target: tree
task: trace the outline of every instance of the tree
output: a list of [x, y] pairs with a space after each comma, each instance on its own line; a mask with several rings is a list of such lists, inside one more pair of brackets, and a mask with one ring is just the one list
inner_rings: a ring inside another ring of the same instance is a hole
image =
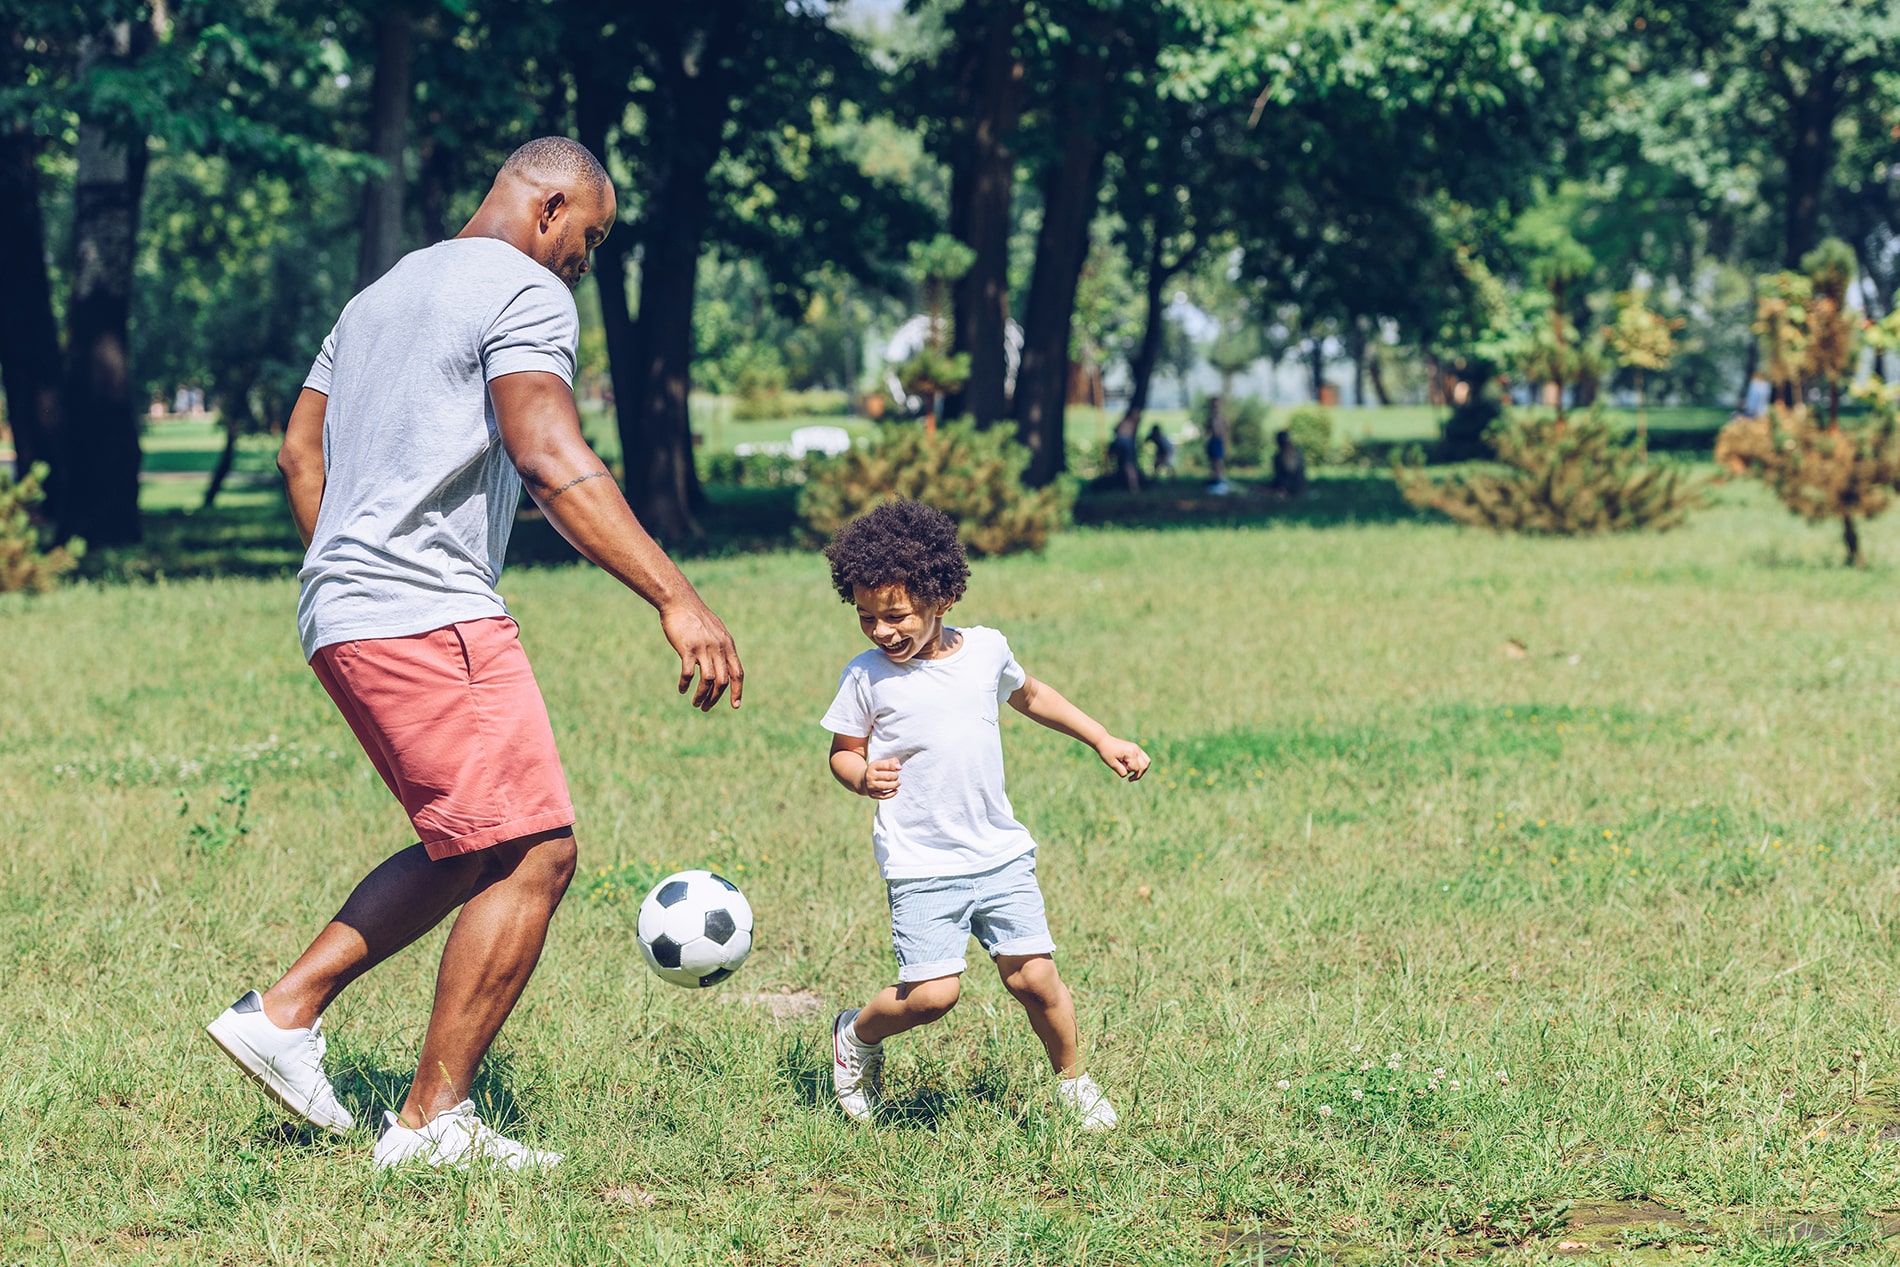
[[1640, 137], [1647, 157], [1688, 174], [1702, 189], [1719, 197], [1759, 198], [1764, 187], [1779, 205], [1781, 267], [1793, 271], [1821, 239], [1840, 180], [1838, 143], [1844, 123], [1865, 133], [1867, 121], [1888, 106], [1882, 83], [1900, 52], [1900, 10], [1886, 0], [1693, 0], [1665, 8], [1629, 3], [1612, 9], [1626, 26], [1622, 41], [1635, 68], [1615, 123]]
[[[694, 466], [689, 406], [698, 261], [709, 244], [723, 244], [759, 260], [772, 280], [774, 300], [796, 311], [808, 282], [833, 268], [866, 277], [890, 270], [889, 247], [918, 236], [926, 221], [906, 192], [866, 172], [833, 142], [839, 102], [871, 95], [877, 78], [859, 43], [829, 23], [821, 6], [760, 0], [715, 0], [697, 7], [607, 7], [577, 12], [567, 31], [576, 77], [576, 115], [582, 142], [602, 154], [621, 156], [634, 173], [638, 207], [604, 243], [596, 262], [630, 502], [648, 528], [667, 541], [685, 541], [699, 534], [704, 495]], [[637, 315], [628, 316], [625, 284], [635, 242], [639, 250]], [[626, 126], [630, 105], [641, 121], [638, 130]]]
[[[1883, 513], [1891, 505], [1900, 475], [1900, 419], [1891, 388], [1876, 378], [1866, 393], [1873, 407], [1870, 417], [1844, 426], [1838, 410], [1840, 392], [1858, 356], [1859, 332], [1843, 301], [1852, 278], [1850, 246], [1831, 239], [1804, 258], [1805, 273], [1785, 272], [1761, 279], [1755, 331], [1765, 347], [1766, 372], [1776, 392], [1766, 417], [1733, 419], [1719, 434], [1714, 457], [1733, 474], [1750, 474], [1766, 483], [1791, 511], [1813, 522], [1839, 521], [1847, 566], [1863, 562], [1857, 521]], [[1900, 322], [1891, 316], [1869, 333], [1878, 347], [1891, 348], [1900, 333]], [[1817, 395], [1826, 397], [1828, 414], [1824, 425], [1813, 408]]]
[[113, 15], [80, 39], [77, 71], [85, 96], [79, 111], [72, 229], [75, 263], [66, 311], [66, 353], [58, 460], [52, 470], [51, 512], [64, 532], [82, 536], [95, 547], [135, 543], [142, 536], [138, 505], [141, 454], [130, 373], [129, 328], [132, 273], [137, 250], [139, 211], [148, 158], [146, 125], [123, 107], [124, 83], [138, 79], [140, 64], [159, 43], [158, 13]]
[[372, 83], [368, 149], [383, 169], [367, 183], [364, 191], [356, 286], [360, 291], [385, 273], [403, 254], [404, 203], [408, 183], [405, 166], [415, 58], [415, 18], [401, 0], [386, 0], [372, 15], [375, 55]]
[[1018, 47], [1026, 10], [1025, 0], [967, 0], [950, 15], [952, 41], [941, 58], [912, 69], [910, 88], [923, 101], [922, 120], [943, 120], [931, 134], [951, 173], [948, 231], [973, 251], [972, 264], [955, 285], [952, 352], [970, 357], [968, 380], [945, 402], [948, 416], [971, 415], [981, 429], [1008, 415], [1005, 333], [1009, 315], [1008, 281], [1009, 241], [1016, 160], [1014, 145], [1024, 100], [1025, 61]]

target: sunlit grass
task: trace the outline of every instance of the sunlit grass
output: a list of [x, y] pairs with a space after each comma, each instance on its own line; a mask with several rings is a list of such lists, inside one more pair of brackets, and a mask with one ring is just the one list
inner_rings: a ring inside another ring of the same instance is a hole
[[[1900, 1206], [1900, 1144], [1842, 1125], [1895, 1112], [1899, 898], [1892, 723], [1900, 519], [1869, 526], [1870, 571], [1839, 570], [1832, 537], [1734, 490], [1675, 536], [1573, 542], [1500, 539], [1437, 526], [1071, 532], [1041, 557], [980, 564], [958, 617], [1003, 628], [1025, 664], [1157, 756], [1150, 780], [1119, 786], [1077, 744], [1006, 719], [1011, 797], [1042, 843], [1041, 871], [1095, 1074], [1122, 1108], [1122, 1131], [1085, 1138], [1054, 1113], [1037, 1043], [987, 968], [944, 1024], [892, 1044], [889, 1081], [902, 1121], [855, 1131], [825, 1105], [828, 1016], [891, 978], [886, 915], [867, 840], [868, 810], [829, 780], [817, 719], [860, 638], [813, 557], [773, 554], [692, 564], [691, 573], [741, 638], [750, 676], [744, 709], [701, 718], [678, 701], [652, 615], [597, 573], [557, 568], [507, 576], [581, 807], [582, 866], [541, 968], [477, 1092], [496, 1118], [572, 1158], [546, 1179], [374, 1175], [368, 1130], [338, 1142], [293, 1131], [231, 1072], [197, 1028], [242, 989], [279, 972], [365, 869], [407, 839], [405, 823], [296, 653], [293, 582], [229, 580], [90, 588], [0, 602], [7, 684], [0, 728], [0, 1260], [219, 1262], [1047, 1263], [1252, 1261], [1253, 1228], [1353, 1261], [1412, 1262], [1521, 1234], [1532, 1258], [1557, 1246], [1565, 1204], [1643, 1197], [1700, 1219], [1713, 1262], [1799, 1258], [1758, 1223], [1771, 1212], [1834, 1220], [1830, 1262], [1874, 1253], [1864, 1213]], [[759, 917], [758, 952], [730, 985], [687, 995], [646, 973], [631, 942], [638, 894], [663, 868], [710, 864], [741, 880]], [[438, 933], [350, 991], [328, 1018], [338, 1084], [366, 1120], [402, 1089], [426, 1013]], [[815, 994], [819, 1011], [782, 1021], [746, 995]]]

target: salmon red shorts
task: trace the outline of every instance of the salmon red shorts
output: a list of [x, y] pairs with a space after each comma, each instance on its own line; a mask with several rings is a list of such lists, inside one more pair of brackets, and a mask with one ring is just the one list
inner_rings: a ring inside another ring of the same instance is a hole
[[574, 813], [546, 709], [512, 619], [501, 617], [462, 622], [413, 636], [346, 642], [319, 648], [310, 664], [382, 777], [403, 806], [430, 858], [439, 860], [574, 824]]

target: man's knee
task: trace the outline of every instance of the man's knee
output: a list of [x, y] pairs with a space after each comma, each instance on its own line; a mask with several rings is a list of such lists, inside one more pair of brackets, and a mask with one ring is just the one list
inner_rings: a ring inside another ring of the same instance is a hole
[[504, 879], [531, 880], [550, 892], [557, 901], [564, 893], [577, 870], [578, 848], [571, 828], [565, 827], [497, 845], [488, 852], [489, 878], [490, 883]]
[[935, 1021], [950, 1012], [960, 997], [960, 978], [953, 976], [900, 985], [899, 998], [909, 1013], [925, 1022]]

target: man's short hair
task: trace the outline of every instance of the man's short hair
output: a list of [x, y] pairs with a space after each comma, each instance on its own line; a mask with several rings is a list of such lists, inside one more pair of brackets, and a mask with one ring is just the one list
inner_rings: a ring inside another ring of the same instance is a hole
[[585, 147], [565, 137], [548, 136], [531, 140], [514, 151], [502, 166], [500, 174], [533, 179], [584, 183], [593, 194], [601, 195], [610, 179], [600, 161]]

